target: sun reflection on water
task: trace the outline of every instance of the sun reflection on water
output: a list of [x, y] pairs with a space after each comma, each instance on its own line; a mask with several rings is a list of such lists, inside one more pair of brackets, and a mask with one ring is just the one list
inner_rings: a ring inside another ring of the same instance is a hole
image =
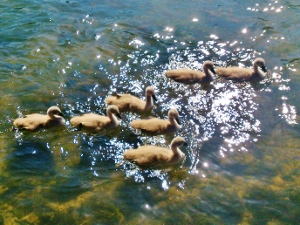
[[[218, 148], [211, 150], [217, 152], [222, 157], [227, 157], [228, 152], [247, 152], [249, 144], [259, 140], [261, 129], [261, 121], [255, 117], [260, 103], [256, 100], [272, 90], [268, 87], [274, 82], [278, 83], [279, 91], [289, 91], [289, 84], [278, 76], [274, 79], [273, 75], [260, 83], [261, 88], [259, 92], [250, 82], [238, 83], [216, 79], [207, 88], [197, 84], [190, 86], [183, 85], [167, 80], [164, 76], [164, 72], [168, 69], [186, 68], [201, 70], [203, 62], [207, 59], [211, 59], [219, 66], [227, 66], [236, 62], [240, 67], [249, 67], [253, 58], [263, 54], [251, 49], [244, 48], [242, 41], [223, 42], [215, 35], [210, 35], [211, 40], [206, 42], [200, 41], [195, 48], [187, 47], [178, 51], [178, 46], [183, 46], [182, 42], [174, 41], [175, 45], [167, 49], [169, 55], [169, 62], [164, 65], [156, 65], [160, 58], [160, 53], [153, 54], [143, 50], [144, 45], [138, 45], [140, 49], [131, 53], [127, 62], [121, 62], [118, 76], [111, 76], [113, 83], [111, 90], [116, 91], [120, 88], [119, 83], [122, 78], [122, 89], [143, 96], [143, 90], [146, 85], [152, 85], [157, 89], [160, 99], [155, 108], [154, 113], [162, 118], [162, 113], [167, 111], [171, 106], [178, 109], [183, 120], [182, 130], [177, 133], [187, 139], [189, 146], [187, 154], [189, 158], [186, 164], [191, 174], [200, 172], [202, 177], [206, 177], [205, 169], [210, 168], [212, 161], [201, 161], [203, 143], [211, 141], [217, 137], [219, 143]], [[134, 177], [136, 182], [145, 182], [146, 177], [155, 177], [162, 180], [163, 189], [168, 188], [167, 176], [165, 172], [158, 173], [151, 170], [143, 171], [125, 164], [126, 177]], [[281, 115], [288, 123], [296, 118], [296, 108], [283, 102]], [[166, 146], [164, 137], [143, 137], [139, 137], [142, 143]], [[131, 75], [131, 64], [139, 65], [143, 68], [136, 68], [134, 72], [140, 74], [139, 80]], [[152, 37], [158, 40], [171, 38], [164, 35], [157, 33]], [[122, 157], [122, 150], [117, 157], [120, 164]], [[168, 27], [164, 30], [171, 33], [173, 28]], [[242, 33], [247, 33], [248, 29], [244, 29]], [[128, 120], [137, 117], [127, 117]]]
[[251, 11], [260, 12], [258, 11], [263, 12], [273, 12], [278, 13], [282, 11], [283, 7], [282, 5], [277, 5], [280, 3], [276, 0], [274, 1], [270, 1], [272, 2], [265, 5], [257, 3], [256, 3], [254, 7], [248, 7], [247, 10]]

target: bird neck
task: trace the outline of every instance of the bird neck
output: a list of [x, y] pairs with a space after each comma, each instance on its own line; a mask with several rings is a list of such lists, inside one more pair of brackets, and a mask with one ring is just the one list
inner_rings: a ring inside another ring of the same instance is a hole
[[265, 78], [266, 74], [261, 70], [260, 69], [258, 65], [256, 64], [254, 64], [253, 68], [256, 75], [260, 76], [258, 77], [262, 79]]
[[171, 125], [176, 127], [177, 130], [178, 128], [179, 130], [180, 126], [176, 120], [175, 118], [169, 118], [169, 120], [171, 124]]
[[206, 67], [204, 67], [203, 70], [206, 76], [206, 80], [208, 81], [212, 81], [213, 79], [212, 72]]
[[181, 154], [181, 150], [177, 147], [178, 146], [171, 143], [171, 149], [174, 155], [176, 155], [180, 156]]
[[111, 122], [111, 124], [114, 124], [112, 125], [116, 126], [120, 123], [119, 122], [117, 118], [113, 113], [109, 112], [108, 111], [107, 115]]
[[146, 95], [146, 102], [145, 109], [148, 110], [151, 108], [152, 108], [153, 104], [153, 100], [152, 96], [148, 95]]
[[59, 124], [64, 125], [65, 123], [65, 119], [62, 117], [58, 115], [56, 115], [49, 113], [48, 116], [49, 116], [51, 121], [55, 121], [56, 124]]
[[62, 119], [62, 117], [54, 115], [55, 114], [49, 113], [48, 112], [48, 116], [51, 118], [49, 119], [56, 120]]

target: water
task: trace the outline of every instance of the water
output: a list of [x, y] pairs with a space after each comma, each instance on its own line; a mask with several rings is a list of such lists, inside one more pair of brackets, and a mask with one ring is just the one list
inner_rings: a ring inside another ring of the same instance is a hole
[[[300, 8], [297, 1], [252, 1], [242, 2], [192, 1], [188, 3], [169, 1], [89, 1], [1, 1], [0, 6], [1, 83], [0, 178], [0, 224], [219, 224], [299, 224], [300, 211], [299, 172], [299, 110], [298, 91], [300, 83], [299, 76], [299, 28], [298, 17]], [[129, 126], [130, 121], [139, 116], [130, 113], [123, 116], [120, 127], [115, 130], [90, 133], [75, 130], [67, 123], [66, 127], [34, 132], [11, 132], [12, 119], [33, 112], [44, 113], [50, 105], [58, 105], [67, 118], [87, 112], [105, 112], [104, 98], [110, 94], [127, 92], [143, 97], [147, 85], [153, 85], [157, 91], [158, 102], [154, 111], [155, 116], [165, 118], [170, 107], [178, 108], [183, 129], [177, 133], [186, 139], [189, 146], [181, 149], [188, 157], [181, 168], [169, 171], [149, 169], [141, 170], [123, 160], [122, 154], [126, 149], [145, 144], [168, 146], [174, 135], [152, 137], [136, 134]], [[270, 77], [258, 83], [237, 83], [216, 79], [207, 86], [197, 84], [192, 86], [179, 84], [166, 79], [163, 74], [165, 70], [186, 67], [201, 70], [203, 61], [210, 59], [218, 66], [240, 65], [248, 67], [257, 55], [266, 59]]]

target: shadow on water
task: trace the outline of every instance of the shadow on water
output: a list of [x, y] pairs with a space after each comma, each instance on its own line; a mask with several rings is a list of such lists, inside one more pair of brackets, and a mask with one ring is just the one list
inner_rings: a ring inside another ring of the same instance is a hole
[[7, 156], [7, 167], [10, 172], [16, 175], [18, 174], [39, 175], [48, 175], [50, 176], [55, 174], [55, 163], [53, 160], [53, 156], [51, 152], [46, 146], [46, 143], [35, 139], [36, 138], [30, 138], [22, 141], [21, 143], [16, 141], [13, 145], [8, 147], [14, 149], [12, 153]]
[[142, 143], [139, 137], [135, 134], [129, 129], [123, 126], [123, 120], [120, 126], [112, 129], [107, 129], [100, 131], [93, 131], [85, 129], [77, 130], [74, 131], [75, 135], [73, 141], [78, 147], [80, 158], [79, 162], [75, 168], [81, 171], [89, 172], [91, 177], [108, 178], [112, 175], [112, 173], [118, 169], [118, 165], [119, 161], [123, 156], [124, 149], [129, 148], [135, 148]]

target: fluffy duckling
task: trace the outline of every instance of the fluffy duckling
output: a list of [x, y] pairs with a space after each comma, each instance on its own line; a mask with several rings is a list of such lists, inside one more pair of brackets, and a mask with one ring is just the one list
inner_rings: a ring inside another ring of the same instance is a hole
[[121, 118], [118, 107], [114, 105], [110, 105], [107, 109], [107, 116], [97, 115], [99, 114], [89, 113], [85, 114], [71, 118], [70, 122], [72, 126], [94, 130], [100, 130], [104, 128], [113, 128], [118, 126], [119, 124], [117, 117], [121, 119]]
[[212, 61], [205, 61], [203, 65], [203, 72], [195, 70], [187, 69], [188, 68], [174, 70], [170, 70], [166, 71], [166, 77], [170, 78], [176, 81], [177, 82], [188, 84], [203, 83], [209, 82], [213, 80], [213, 74], [211, 73], [215, 73], [214, 69], [214, 65]]
[[47, 128], [49, 128], [55, 126], [65, 125], [65, 121], [64, 116], [58, 106], [51, 106], [47, 111], [47, 115], [40, 114], [36, 113], [27, 115], [26, 114], [24, 118], [18, 118], [14, 120], [13, 124], [16, 128], [28, 130], [35, 130], [42, 127]]
[[170, 149], [162, 147], [147, 145], [138, 147], [137, 149], [130, 149], [125, 151], [124, 154], [124, 159], [125, 159], [131, 162], [135, 162], [138, 166], [145, 167], [149, 167], [168, 166], [177, 164], [181, 162], [185, 159], [185, 154], [178, 148], [185, 145], [186, 146], [187, 144], [183, 138], [179, 136], [173, 139], [170, 146]]
[[[262, 58], [256, 58], [253, 63], [253, 68], [245, 68], [235, 67], [221, 68], [217, 68], [215, 73], [219, 76], [229, 80], [244, 81], [248, 81], [256, 79], [260, 80], [265, 78], [266, 77], [266, 73], [267, 71], [265, 65], [265, 60]], [[259, 68], [260, 66], [261, 70]]]
[[146, 101], [144, 101], [136, 97], [129, 94], [119, 94], [116, 96], [110, 96], [105, 99], [106, 104], [111, 105], [116, 105], [119, 109], [121, 111], [128, 111], [140, 113], [149, 111], [153, 106], [154, 105], [153, 100], [156, 101], [155, 92], [153, 87], [149, 86], [146, 89]]
[[130, 125], [132, 128], [140, 130], [151, 135], [155, 135], [171, 133], [178, 131], [180, 129], [179, 114], [177, 110], [175, 109], [170, 109], [168, 113], [168, 120], [166, 120], [155, 118], [136, 120], [132, 121]]

